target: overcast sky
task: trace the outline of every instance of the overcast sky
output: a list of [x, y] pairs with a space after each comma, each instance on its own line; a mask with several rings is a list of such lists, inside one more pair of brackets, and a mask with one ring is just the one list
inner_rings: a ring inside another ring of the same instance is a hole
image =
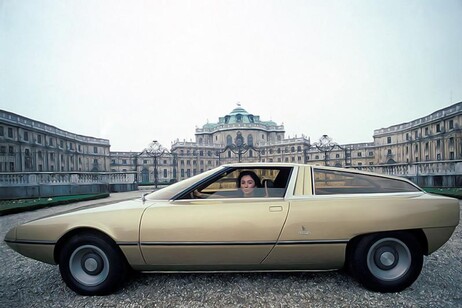
[[232, 111], [238, 102], [250, 113], [285, 126], [286, 136], [307, 135], [313, 142], [326, 133], [338, 143], [371, 142], [374, 129], [410, 121], [462, 100], [462, 0], [313, 1], [231, 0], [189, 1], [93, 1], [0, 0], [0, 108], [79, 134], [109, 139], [112, 151], [140, 151], [155, 139], [169, 148], [173, 140], [194, 139], [195, 128], [217, 120]]

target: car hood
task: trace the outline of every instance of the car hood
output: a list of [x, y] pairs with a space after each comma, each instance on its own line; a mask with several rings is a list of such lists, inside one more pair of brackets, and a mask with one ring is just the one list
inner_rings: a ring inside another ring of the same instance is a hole
[[[15, 227], [8, 232], [5, 238], [8, 241], [37, 241], [55, 243], [65, 234], [79, 228], [92, 229], [106, 234], [116, 241], [137, 241], [138, 239], [140, 220], [145, 209], [150, 206], [160, 201], [143, 201], [142, 198], [105, 205], [99, 205], [85, 207], [64, 212], [40, 218]], [[164, 200], [159, 203], [168, 203]]]

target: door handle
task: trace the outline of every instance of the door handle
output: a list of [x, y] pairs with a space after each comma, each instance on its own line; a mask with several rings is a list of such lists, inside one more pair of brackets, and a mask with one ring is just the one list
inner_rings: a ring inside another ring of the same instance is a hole
[[270, 212], [279, 212], [283, 211], [283, 207], [281, 206], [270, 206], [269, 209]]

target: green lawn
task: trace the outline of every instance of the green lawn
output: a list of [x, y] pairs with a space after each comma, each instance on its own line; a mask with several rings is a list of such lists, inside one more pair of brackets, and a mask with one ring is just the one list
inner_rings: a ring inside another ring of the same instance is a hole
[[105, 198], [109, 196], [109, 193], [102, 193], [100, 194], [88, 194], [78, 195], [62, 196], [47, 198], [26, 199], [10, 200], [0, 200], [0, 216], [10, 214], [47, 207], [71, 203], [75, 202]]
[[462, 199], [462, 188], [423, 188], [426, 192], [452, 197], [460, 199]]

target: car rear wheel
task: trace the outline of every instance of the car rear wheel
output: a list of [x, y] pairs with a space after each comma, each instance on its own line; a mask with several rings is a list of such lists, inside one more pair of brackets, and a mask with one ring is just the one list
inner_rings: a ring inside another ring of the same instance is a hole
[[403, 232], [392, 232], [394, 233], [373, 234], [362, 237], [353, 248], [352, 255], [349, 261], [349, 267], [358, 280], [369, 290], [381, 292], [395, 292], [402, 291], [413, 283], [419, 275], [421, 271], [423, 263], [423, 256], [422, 249], [418, 241], [412, 234]]
[[120, 287], [126, 276], [128, 267], [125, 258], [117, 246], [110, 240], [98, 235], [86, 233], [76, 235], [70, 238], [62, 247], [59, 260], [59, 268], [63, 279], [69, 288], [82, 295], [102, 295], [111, 293]]

